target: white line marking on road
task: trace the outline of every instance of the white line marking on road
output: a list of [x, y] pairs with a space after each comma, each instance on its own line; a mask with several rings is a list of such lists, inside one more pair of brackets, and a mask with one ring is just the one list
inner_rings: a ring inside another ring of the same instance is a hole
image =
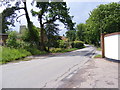
[[72, 77], [73, 75], [74, 74], [70, 74], [67, 78], [68, 79]]
[[72, 87], [75, 88], [77, 87]]
[[74, 71], [74, 74], [78, 73], [76, 72], [78, 71]]

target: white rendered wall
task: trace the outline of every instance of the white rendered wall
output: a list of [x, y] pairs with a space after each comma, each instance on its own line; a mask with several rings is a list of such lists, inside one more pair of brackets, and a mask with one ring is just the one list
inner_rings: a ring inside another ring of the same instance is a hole
[[[116, 60], [120, 60], [120, 55], [118, 54], [118, 41], [120, 40], [120, 35], [111, 35], [111, 36], [108, 36], [104, 38], [105, 43], [104, 43], [105, 44], [105, 57], [107, 57], [107, 58], [116, 59]], [[119, 49], [120, 50], [120, 49]], [[120, 51], [119, 52], [120, 52]]]

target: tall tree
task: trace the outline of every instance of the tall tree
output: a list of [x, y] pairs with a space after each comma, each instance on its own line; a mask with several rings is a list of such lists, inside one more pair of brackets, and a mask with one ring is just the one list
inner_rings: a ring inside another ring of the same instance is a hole
[[[30, 19], [27, 9], [27, 5], [26, 0], [21, 0], [23, 1], [19, 0], [15, 1], [16, 0], [3, 0], [5, 1], [0, 1], [0, 5], [2, 6], [2, 5], [6, 7], [7, 8], [11, 8], [6, 10], [8, 10], [9, 13], [11, 11], [11, 9], [14, 10], [14, 13], [13, 10], [11, 15], [9, 14], [9, 18], [14, 18], [12, 17], [11, 16], [15, 14], [15, 11], [19, 11], [19, 10], [23, 9], [25, 12], [26, 13], [16, 17], [17, 19], [16, 18], [16, 22], [18, 18], [22, 16], [25, 15], [27, 21], [28, 31], [29, 31], [28, 34], [29, 38], [29, 42], [33, 43], [31, 44], [36, 43], [37, 45], [38, 37], [38, 33], [36, 29], [34, 29], [34, 25], [33, 24], [30, 20]], [[21, 7], [20, 5], [21, 5], [22, 2], [24, 6]], [[15, 2], [15, 4], [11, 4], [14, 2]], [[15, 21], [13, 19], [11, 20]]]
[[48, 49], [49, 52], [49, 48], [52, 47], [56, 47], [58, 42], [57, 43], [58, 37], [56, 37], [60, 34], [58, 34], [59, 30], [57, 26], [58, 26], [58, 24], [52, 23], [45, 25], [45, 30], [47, 37], [47, 44], [46, 42]]
[[40, 37], [41, 35], [40, 41], [41, 45], [39, 46], [41, 46], [41, 50], [45, 50], [46, 49], [45, 45], [45, 41], [44, 37], [46, 36], [45, 34], [45, 30], [44, 26], [48, 24], [53, 23], [58, 20], [64, 24], [67, 28], [68, 30], [72, 30], [74, 26], [74, 24], [71, 19], [73, 18], [70, 16], [69, 15], [69, 8], [68, 10], [67, 6], [65, 2], [37, 2], [36, 8], [37, 7], [41, 10], [38, 12], [31, 10], [33, 11], [31, 11], [33, 15], [34, 16], [38, 16], [39, 21], [40, 23], [41, 33]]
[[102, 3], [101, 5], [97, 7], [99, 8], [94, 9], [90, 14], [90, 16], [88, 20], [86, 21], [87, 27], [88, 36], [90, 36], [90, 38], [89, 38], [92, 44], [94, 44], [98, 46], [100, 41], [100, 34], [103, 33], [108, 33], [119, 32], [120, 30], [120, 4], [118, 3], [111, 3], [107, 4], [104, 5]]
[[76, 31], [74, 30], [70, 30], [66, 32], [66, 36], [69, 40], [70, 41], [75, 41], [76, 37]]
[[12, 25], [10, 26], [15, 26], [14, 23], [14, 18], [18, 15], [15, 13], [15, 9], [13, 8], [7, 8], [4, 10], [3, 11], [1, 14], [2, 16], [1, 15], [2, 19], [2, 25], [1, 23], [2, 27], [1, 25], [2, 29], [2, 33], [6, 33], [9, 29], [8, 25], [9, 26]]
[[84, 23], [81, 23], [77, 25], [76, 30], [77, 28], [76, 35], [76, 39], [82, 41], [84, 41], [85, 30], [86, 28]]

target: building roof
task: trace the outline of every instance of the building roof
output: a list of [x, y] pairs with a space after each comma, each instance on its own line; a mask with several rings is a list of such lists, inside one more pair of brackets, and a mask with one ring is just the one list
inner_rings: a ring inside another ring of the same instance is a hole
[[61, 38], [62, 40], [67, 41], [68, 40], [65, 36], [61, 36]]

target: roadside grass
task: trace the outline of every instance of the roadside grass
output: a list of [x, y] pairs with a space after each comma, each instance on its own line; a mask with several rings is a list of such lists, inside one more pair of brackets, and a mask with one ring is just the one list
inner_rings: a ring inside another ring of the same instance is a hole
[[99, 51], [103, 50], [99, 47], [96, 49]]
[[94, 56], [94, 58], [102, 58], [102, 55], [98, 54], [99, 55]]
[[77, 48], [72, 48], [68, 49], [60, 48], [51, 48], [50, 51], [50, 53], [63, 53], [73, 51], [79, 49]]
[[0, 64], [4, 64], [8, 62], [12, 62], [11, 61], [20, 59], [30, 55], [32, 54], [24, 49], [17, 49], [5, 47], [0, 47], [1, 48], [0, 53], [1, 54], [0, 57]]
[[22, 48], [18, 49], [12, 48], [0, 46], [0, 64], [5, 64], [9, 62], [14, 62], [23, 61], [27, 61], [31, 59], [24, 58], [31, 55], [42, 55], [47, 53], [48, 52], [43, 52], [39, 50], [35, 49], [32, 50], [31, 48], [31, 52], [25, 49], [20, 49]]
[[31, 47], [33, 48], [29, 47], [25, 49], [27, 50], [27, 51], [31, 53], [31, 55], [40, 55], [47, 54], [47, 52], [38, 50], [37, 48], [33, 47]]
[[[30, 50], [23, 49], [19, 49], [11, 48], [3, 46], [0, 46], [0, 64], [5, 64], [10, 62], [15, 63], [21, 61], [28, 61], [32, 59], [28, 58], [25, 58], [25, 57], [33, 55], [42, 55], [47, 54], [47, 52], [43, 52], [39, 50], [35, 49], [28, 49]], [[50, 51], [50, 53], [63, 53], [73, 51], [79, 49], [77, 48], [72, 48], [68, 49], [60, 48], [51, 48]]]

